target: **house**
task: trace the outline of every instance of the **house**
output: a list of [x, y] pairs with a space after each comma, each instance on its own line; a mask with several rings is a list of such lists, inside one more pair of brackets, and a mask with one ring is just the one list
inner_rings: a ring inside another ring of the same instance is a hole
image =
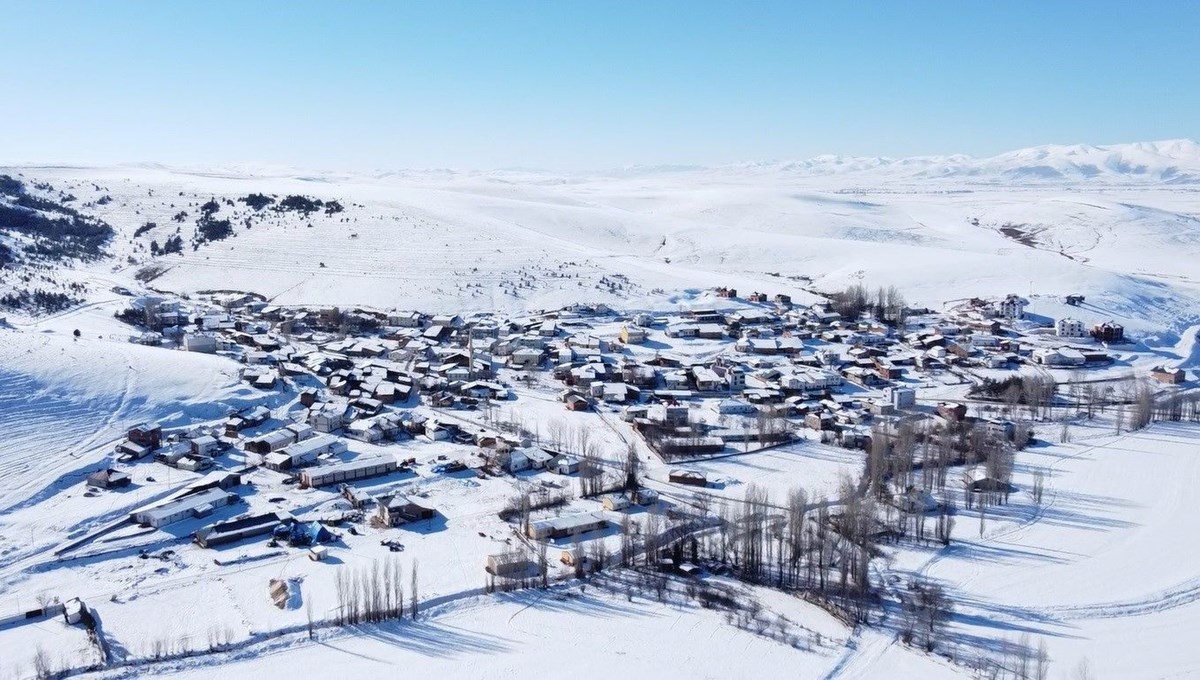
[[672, 483], [702, 487], [707, 486], [707, 479], [704, 473], [698, 471], [690, 470], [677, 469], [669, 471], [668, 481]]
[[648, 333], [646, 329], [642, 327], [634, 325], [623, 325], [619, 333], [619, 337], [622, 342], [626, 344], [640, 344], [646, 341]]
[[1009, 294], [995, 305], [999, 315], [1008, 320], [1016, 320], [1024, 318], [1025, 310], [1029, 303], [1026, 299], [1014, 294]]
[[244, 430], [261, 424], [267, 421], [270, 417], [271, 413], [270, 409], [264, 406], [258, 406], [238, 413], [229, 417], [225, 423], [225, 436], [230, 437], [237, 437], [240, 432]]
[[996, 419], [987, 419], [979, 422], [979, 424], [987, 434], [1001, 440], [1012, 441], [1016, 433], [1016, 425], [1012, 420]]
[[665, 332], [668, 337], [675, 338], [694, 338], [698, 336], [699, 332], [699, 326], [695, 324], [684, 323], [681, 323], [668, 326]]
[[507, 387], [498, 383], [485, 381], [474, 381], [462, 385], [459, 392], [478, 399], [489, 399], [499, 401], [503, 401], [509, 399], [509, 391]]
[[643, 488], [639, 488], [634, 493], [633, 501], [642, 506], [647, 506], [656, 504], [659, 500], [659, 493], [653, 489]]
[[422, 337], [426, 340], [437, 343], [447, 339], [451, 334], [451, 327], [446, 325], [434, 324], [425, 329], [422, 333]]
[[87, 475], [86, 485], [90, 487], [101, 488], [120, 488], [129, 486], [133, 479], [127, 474], [110, 468]]
[[687, 389], [690, 385], [690, 380], [688, 374], [682, 370], [666, 371], [662, 376], [664, 385], [669, 390], [682, 390]]
[[239, 496], [218, 488], [211, 488], [204, 491], [169, 500], [136, 510], [131, 515], [131, 519], [140, 525], [158, 528], [175, 522], [194, 517], [204, 517], [211, 513], [213, 509], [237, 502]]
[[129, 441], [137, 445], [145, 447], [152, 450], [161, 446], [161, 440], [162, 430], [160, 426], [153, 424], [145, 423], [141, 423], [130, 428], [127, 433], [127, 437]]
[[262, 463], [264, 467], [277, 471], [284, 471], [297, 468], [315, 463], [320, 455], [331, 453], [341, 453], [346, 451], [346, 444], [336, 437], [326, 434], [318, 434], [306, 440], [294, 443], [282, 449], [270, 453], [263, 457]]
[[344, 435], [348, 438], [368, 443], [374, 443], [380, 441], [385, 437], [382, 429], [377, 423], [372, 420], [359, 419], [352, 422], [345, 429]]
[[346, 402], [325, 402], [312, 405], [314, 406], [309, 409], [308, 422], [316, 431], [324, 433], [332, 432], [344, 426], [346, 416], [347, 406]]
[[970, 492], [980, 493], [981, 492], [1005, 492], [1013, 490], [1011, 485], [1001, 480], [988, 476], [985, 469], [979, 467], [975, 467], [964, 471], [962, 474], [962, 479], [965, 489]]
[[405, 328], [417, 328], [422, 325], [423, 317], [419, 312], [412, 311], [408, 312], [394, 311], [388, 314], [388, 325]]
[[431, 419], [425, 422], [423, 430], [426, 437], [433, 441], [441, 441], [448, 440], [451, 435], [451, 430], [450, 426], [446, 425], [435, 419]]
[[532, 564], [523, 552], [507, 552], [509, 553], [494, 554], [487, 557], [486, 571], [497, 576], [507, 576], [515, 574], [523, 574], [531, 570]]
[[1039, 348], [1032, 353], [1033, 362], [1046, 366], [1063, 367], [1073, 367], [1082, 366], [1087, 362], [1084, 354], [1078, 350], [1067, 347], [1059, 348]]
[[648, 417], [649, 419], [667, 426], [675, 426], [688, 425], [690, 409], [686, 406], [662, 404], [653, 404], [648, 411]]
[[536, 369], [541, 362], [543, 352], [539, 349], [523, 347], [516, 350], [510, 355], [508, 363], [511, 368], [522, 370], [527, 370]]
[[884, 400], [891, 404], [897, 410], [913, 408], [916, 404], [916, 391], [910, 388], [894, 387], [888, 387], [883, 390], [883, 394]]
[[121, 460], [140, 459], [148, 455], [152, 451], [149, 447], [138, 445], [126, 439], [115, 446], [115, 452], [121, 456]]
[[563, 401], [566, 409], [572, 411], [585, 411], [588, 407], [588, 403], [586, 399], [580, 395], [576, 393], [568, 391], [563, 396]]
[[631, 505], [630, 499], [627, 495], [621, 494], [610, 494], [602, 495], [601, 502], [605, 510], [612, 511], [620, 511], [628, 509]]
[[188, 333], [183, 336], [181, 343], [181, 348], [186, 351], [212, 354], [217, 351], [217, 339], [214, 335], [206, 333]]
[[690, 319], [698, 323], [715, 323], [721, 320], [722, 316], [716, 309], [693, 309], [684, 314]]
[[878, 375], [885, 380], [897, 380], [903, 375], [904, 369], [897, 366], [889, 359], [884, 357], [873, 357], [873, 367]]
[[397, 470], [399, 466], [394, 456], [386, 454], [371, 456], [362, 456], [346, 462], [309, 468], [300, 473], [300, 483], [302, 488], [311, 488], [349, 482], [388, 474]]
[[905, 492], [895, 494], [893, 503], [902, 511], [908, 513], [921, 513], [932, 512], [938, 508], [938, 502], [928, 490], [913, 487], [909, 487]]
[[504, 469], [510, 473], [514, 473], [527, 470], [533, 468], [533, 459], [531, 455], [532, 449], [526, 448], [516, 448], [502, 455], [501, 460], [501, 464]]
[[579, 472], [581, 463], [579, 457], [567, 454], [557, 456], [554, 460], [548, 467], [549, 470], [558, 474], [565, 475], [575, 474]]
[[382, 496], [377, 499], [378, 504], [375, 516], [372, 521], [378, 525], [393, 527], [406, 523], [433, 519], [437, 514], [436, 510], [420, 505], [404, 495], [395, 494]]
[[555, 457], [555, 455], [536, 447], [526, 447], [523, 450], [530, 462], [531, 469], [539, 470], [545, 469], [551, 465]]
[[211, 457], [217, 454], [220, 445], [217, 439], [210, 435], [204, 435], [190, 440], [190, 444], [192, 453], [198, 456]]
[[1101, 342], [1108, 343], [1119, 343], [1124, 342], [1124, 329], [1122, 325], [1110, 321], [1103, 323], [1094, 325], [1091, 331], [1092, 337]]
[[745, 380], [746, 376], [745, 370], [740, 366], [722, 366], [714, 366], [714, 372], [722, 378], [730, 391], [739, 392], [746, 388], [746, 384]]
[[805, 426], [814, 430], [820, 431], [833, 429], [834, 421], [833, 415], [828, 412], [813, 412], [805, 415], [804, 422]]
[[374, 502], [375, 500], [364, 491], [348, 484], [343, 484], [339, 486], [339, 495], [346, 500], [353, 509], [360, 510]]
[[1055, 323], [1055, 333], [1058, 337], [1073, 338], [1082, 338], [1087, 336], [1087, 330], [1083, 322], [1077, 319], [1070, 317], [1059, 318]]
[[936, 409], [937, 413], [947, 420], [954, 422], [962, 421], [967, 416], [967, 408], [966, 404], [947, 402], [942, 402], [937, 405]]
[[584, 513], [573, 515], [568, 515], [531, 522], [527, 529], [527, 535], [535, 540], [567, 538], [608, 527], [608, 521], [602, 515], [593, 513]]
[[254, 514], [237, 519], [217, 523], [196, 531], [193, 535], [193, 541], [203, 548], [211, 548], [258, 536], [269, 534], [282, 522], [294, 520], [292, 515], [285, 511], [272, 511], [267, 513]]
[[607, 403], [623, 403], [629, 401], [637, 401], [640, 395], [640, 390], [633, 386], [618, 382], [606, 383], [595, 382], [590, 385], [590, 393], [593, 398], [599, 399]]
[[195, 472], [211, 468], [214, 464], [211, 458], [189, 454], [180, 458], [175, 461], [174, 466], [182, 470]]
[[710, 368], [703, 366], [697, 366], [692, 369], [692, 374], [695, 381], [697, 390], [702, 391], [714, 391], [723, 388], [725, 385], [724, 381]]
[[1161, 383], [1165, 384], [1174, 385], [1183, 383], [1186, 378], [1185, 372], [1181, 369], [1168, 369], [1161, 366], [1157, 366], [1151, 370], [1151, 377]]
[[756, 413], [758, 409], [752, 404], [740, 399], [723, 399], [717, 406], [717, 413], [724, 415], [752, 415]]
[[287, 428], [282, 428], [246, 440], [243, 445], [244, 450], [262, 455], [281, 449], [295, 442], [297, 438], [296, 432]]
[[284, 429], [295, 434], [295, 441], [303, 441], [313, 436], [315, 431], [313, 427], [304, 423], [293, 423], [286, 426]]

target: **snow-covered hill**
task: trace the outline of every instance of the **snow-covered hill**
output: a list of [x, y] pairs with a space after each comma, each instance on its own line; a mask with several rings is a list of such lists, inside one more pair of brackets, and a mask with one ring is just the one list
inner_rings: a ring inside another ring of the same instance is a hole
[[[186, 293], [212, 289], [251, 290], [282, 304], [348, 304], [454, 310], [550, 307], [581, 301], [609, 301], [632, 307], [679, 303], [716, 284], [802, 295], [805, 288], [830, 291], [859, 281], [871, 286], [898, 285], [910, 300], [935, 307], [952, 298], [1018, 292], [1050, 301], [1069, 293], [1085, 294], [1092, 305], [1076, 315], [1125, 319], [1133, 330], [1177, 332], [1200, 318], [1194, 262], [1200, 246], [1200, 225], [1192, 178], [1200, 178], [1200, 146], [1190, 140], [1108, 146], [1037, 147], [980, 160], [959, 156], [897, 160], [822, 157], [807, 161], [706, 168], [633, 169], [609, 175], [564, 176], [527, 171], [324, 174], [275, 168], [175, 169], [158, 166], [0, 168], [30, 186], [48, 186], [117, 230], [107, 259], [57, 272], [59, 277], [87, 282], [93, 295], [114, 285], [134, 285], [139, 272], [153, 287]], [[337, 203], [345, 210], [276, 211], [287, 195]], [[227, 221], [233, 234], [223, 240], [205, 238], [213, 224]], [[151, 253], [178, 236], [183, 252], [164, 255]], [[279, 202], [256, 208], [246, 200], [257, 193]], [[200, 228], [206, 203], [213, 212], [208, 227]], [[10, 268], [0, 287], [15, 285]]]

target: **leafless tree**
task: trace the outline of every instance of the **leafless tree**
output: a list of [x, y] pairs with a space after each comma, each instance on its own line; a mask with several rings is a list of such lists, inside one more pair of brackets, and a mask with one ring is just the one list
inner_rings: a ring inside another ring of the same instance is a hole
[[1154, 415], [1155, 399], [1153, 391], [1150, 387], [1144, 383], [1138, 383], [1135, 389], [1134, 396], [1134, 407], [1130, 425], [1130, 429], [1141, 429], [1149, 425], [1152, 420]]
[[411, 591], [410, 596], [410, 607], [411, 617], [414, 621], [418, 618], [419, 608], [418, 568], [418, 563], [414, 560], [410, 569], [410, 587]]
[[51, 677], [52, 673], [50, 658], [45, 648], [40, 645], [36, 648], [33, 660], [33, 664], [35, 675], [38, 679], [43, 679]]
[[305, 609], [307, 624], [307, 632], [310, 640], [314, 638], [314, 621], [312, 600], [311, 596], [305, 598]]
[[631, 441], [627, 447], [623, 470], [624, 476], [624, 486], [625, 490], [631, 493], [637, 491], [640, 487], [640, 461], [635, 443]]
[[1033, 676], [1035, 680], [1048, 680], [1049, 674], [1050, 658], [1046, 646], [1045, 639], [1039, 640], [1034, 662]]

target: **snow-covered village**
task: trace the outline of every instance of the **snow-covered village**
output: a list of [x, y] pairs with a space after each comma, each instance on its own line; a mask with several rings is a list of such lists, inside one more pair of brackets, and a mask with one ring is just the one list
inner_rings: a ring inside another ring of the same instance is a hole
[[[779, 3], [588, 7], [582, 4], [244, 4], [235, 20], [212, 4], [74, 6], [13, 2], [0, 69], [41, 54], [41, 79], [15, 69], [0, 158], [0, 680], [364, 676], [479, 679], [563, 677], [1080, 680], [1200, 677], [1200, 656], [1186, 643], [1200, 626], [1200, 576], [1189, 541], [1200, 529], [1190, 491], [1200, 480], [1200, 179], [1195, 70], [1168, 49], [1200, 31], [1194, 14], [1163, 6], [1068, 12], [1057, 8], [824, 8]], [[1124, 57], [1142, 68], [1114, 68], [1104, 48], [1149, 30], [1180, 33]], [[1031, 52], [1021, 35], [1067, 18], [1072, 29]], [[987, 68], [986, 89], [965, 82], [959, 68]], [[210, 27], [199, 55], [189, 25]], [[1077, 84], [1069, 98], [1037, 79]], [[1177, 103], [1142, 111], [1171, 91]], [[1098, 100], [1085, 85], [1107, 78]]]
[[[954, 299], [915, 301], [901, 286], [872, 287], [857, 273], [835, 288], [828, 277], [770, 272], [743, 288], [747, 276], [683, 273], [715, 285], [670, 290], [669, 255], [652, 277], [632, 265], [592, 275], [594, 259], [534, 261], [468, 256], [452, 294], [362, 272], [370, 305], [302, 304], [292, 293], [297, 267], [227, 268], [230, 282], [256, 277], [260, 290], [208, 289], [205, 276], [171, 277], [248, 238], [270, 242], [302, 223], [322, 232], [329, 261], [357, 249], [369, 222], [388, 212], [353, 199], [281, 193], [303, 181], [247, 178], [281, 190], [235, 196], [179, 190], [190, 178], [157, 170], [102, 184], [76, 178], [93, 170], [21, 171], [3, 177], [9, 211], [67, 215], [109, 233], [104, 257], [62, 261], [35, 233], [10, 231], [9, 313], [2, 329], [5, 380], [0, 645], [15, 677], [190, 672], [305, 652], [312, 645], [395, 645], [426, 674], [453, 667], [454, 656], [484, 653], [535, 665], [534, 640], [572, 641], [591, 625], [631, 649], [630, 668], [700, 669], [687, 640], [696, 634], [762, 651], [722, 672], [786, 662], [807, 677], [897, 665], [913, 677], [1033, 677], [1067, 654], [1110, 664], [1090, 643], [1125, 616], [1184, 617], [1200, 589], [1173, 573], [1171, 535], [1193, 528], [1184, 493], [1163, 490], [1195, 476], [1200, 396], [1195, 326], [1152, 332], [1159, 319], [1090, 286], [1051, 293], [953, 289]], [[204, 228], [224, 215], [241, 230], [213, 240]], [[425, 294], [437, 308], [382, 305]], [[487, 261], [512, 277], [472, 276]], [[162, 254], [163, 231], [189, 247]], [[156, 213], [199, 215], [158, 225]], [[313, 280], [329, 269], [320, 260], [306, 264]], [[35, 293], [56, 284], [67, 302]]]

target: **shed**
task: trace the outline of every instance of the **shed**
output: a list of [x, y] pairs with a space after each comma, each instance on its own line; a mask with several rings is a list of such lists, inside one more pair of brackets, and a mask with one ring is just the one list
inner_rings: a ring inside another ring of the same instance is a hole
[[90, 474], [87, 478], [86, 485], [90, 487], [101, 488], [117, 488], [126, 487], [131, 484], [132, 478], [127, 474], [110, 468], [105, 470], [100, 471]]
[[703, 487], [707, 485], [707, 479], [705, 474], [701, 472], [693, 470], [686, 470], [676, 469], [669, 472], [668, 480], [672, 483]]
[[583, 513], [574, 515], [567, 515], [533, 522], [529, 525], [527, 533], [532, 539], [554, 539], [574, 536], [607, 527], [609, 522], [601, 515], [593, 513]]
[[300, 482], [303, 487], [317, 487], [348, 482], [388, 474], [398, 469], [398, 465], [394, 456], [386, 454], [372, 456], [363, 456], [350, 461], [329, 465], [324, 465], [305, 469], [300, 475]]

